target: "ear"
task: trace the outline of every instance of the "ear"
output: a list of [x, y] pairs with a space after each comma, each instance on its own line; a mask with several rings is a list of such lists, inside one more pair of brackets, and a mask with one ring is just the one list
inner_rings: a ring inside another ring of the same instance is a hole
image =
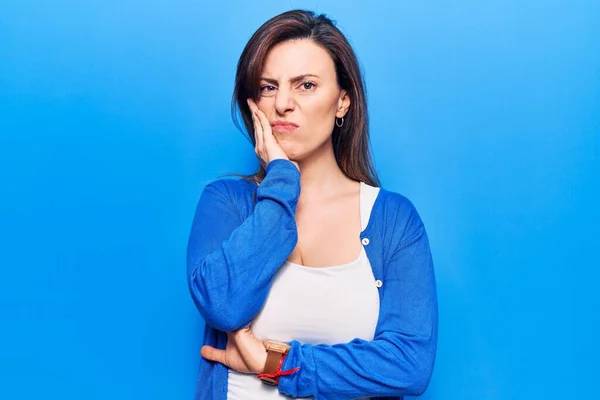
[[341, 118], [345, 116], [350, 106], [351, 102], [351, 100], [349, 94], [344, 90], [340, 91], [340, 96], [338, 101], [338, 105], [336, 113], [336, 118]]

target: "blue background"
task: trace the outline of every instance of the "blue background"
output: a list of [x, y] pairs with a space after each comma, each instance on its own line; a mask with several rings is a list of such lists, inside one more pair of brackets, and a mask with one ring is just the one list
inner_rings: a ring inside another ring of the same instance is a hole
[[235, 65], [245, 43], [258, 26], [277, 13], [300, 6], [330, 14], [349, 37], [363, 64], [368, 88], [374, 156], [384, 187], [405, 194], [415, 203], [427, 226], [436, 265], [440, 310], [439, 356], [426, 399], [596, 399], [599, 351], [600, 298], [598, 294], [600, 231], [600, 2], [590, 1], [382, 1], [378, 2], [306, 1], [32, 1], [3, 1], [0, 8], [0, 399], [191, 399], [195, 384], [202, 324], [187, 291], [185, 276], [185, 246], [196, 202], [206, 181], [228, 172], [252, 172], [255, 165], [253, 148], [233, 126], [229, 112]]

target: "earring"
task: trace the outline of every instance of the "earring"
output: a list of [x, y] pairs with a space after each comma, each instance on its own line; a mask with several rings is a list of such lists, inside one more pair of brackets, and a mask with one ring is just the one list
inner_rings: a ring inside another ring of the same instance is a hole
[[338, 124], [338, 118], [336, 118], [335, 123], [337, 127], [342, 127], [344, 123], [344, 119], [342, 116], [341, 121], [342, 122]]

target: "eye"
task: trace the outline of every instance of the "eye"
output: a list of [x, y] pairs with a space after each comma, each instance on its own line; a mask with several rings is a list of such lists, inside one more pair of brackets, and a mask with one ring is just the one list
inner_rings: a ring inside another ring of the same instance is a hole
[[303, 82], [301, 85], [301, 89], [305, 91], [310, 91], [316, 88], [316, 84], [314, 82], [306, 81], [308, 82]]
[[275, 86], [271, 85], [263, 85], [261, 86], [260, 87], [260, 96], [263, 97], [273, 97], [275, 94], [277, 89]]
[[264, 85], [260, 87], [260, 91], [263, 93], [272, 91], [276, 89], [274, 86], [270, 85]]

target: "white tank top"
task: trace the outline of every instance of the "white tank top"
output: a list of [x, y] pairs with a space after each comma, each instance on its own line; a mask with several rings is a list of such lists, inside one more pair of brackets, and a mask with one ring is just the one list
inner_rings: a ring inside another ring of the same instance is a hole
[[[261, 340], [269, 339], [287, 342], [296, 340], [304, 344], [326, 344], [330, 345], [349, 342], [355, 338], [369, 340], [373, 339], [379, 313], [379, 293], [365, 249], [362, 247], [358, 258], [346, 264], [319, 268], [307, 267], [286, 261], [276, 273], [268, 296], [262, 309], [251, 324], [252, 332]], [[253, 374], [244, 374], [230, 369], [228, 373], [228, 400], [272, 400], [291, 399], [280, 393], [276, 387], [264, 384]], [[362, 231], [366, 228], [379, 188], [360, 182], [360, 208]]]

